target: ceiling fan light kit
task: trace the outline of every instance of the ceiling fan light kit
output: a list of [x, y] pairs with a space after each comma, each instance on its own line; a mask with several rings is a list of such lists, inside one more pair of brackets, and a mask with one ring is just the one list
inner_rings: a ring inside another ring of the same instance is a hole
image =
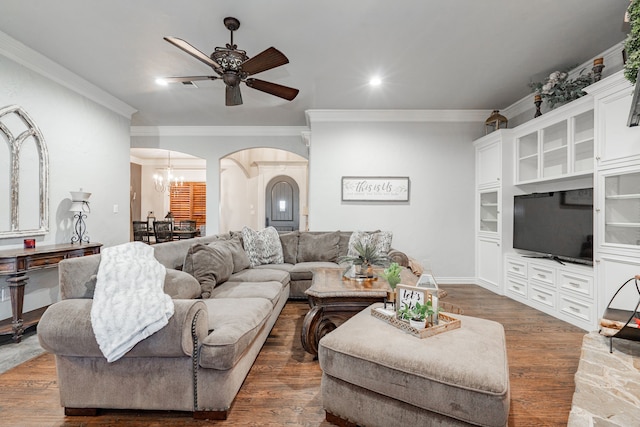
[[244, 82], [248, 87], [291, 101], [296, 97], [299, 91], [293, 88], [262, 80], [251, 78], [249, 76], [281, 66], [289, 62], [287, 57], [276, 48], [271, 47], [251, 58], [247, 56], [246, 52], [237, 48], [233, 41], [233, 34], [240, 26], [239, 19], [228, 17], [223, 20], [225, 27], [231, 32], [230, 43], [223, 47], [216, 47], [213, 53], [208, 56], [187, 42], [177, 37], [163, 37], [166, 41], [204, 63], [212, 68], [217, 75], [201, 76], [167, 77], [162, 79], [165, 83], [181, 83], [185, 85], [195, 85], [194, 81], [222, 79], [226, 86], [225, 93], [225, 105], [230, 106], [243, 104], [240, 89], [240, 83]]

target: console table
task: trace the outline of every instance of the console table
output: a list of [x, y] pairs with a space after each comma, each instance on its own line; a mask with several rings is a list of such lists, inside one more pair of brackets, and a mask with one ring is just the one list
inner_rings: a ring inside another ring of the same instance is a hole
[[[12, 323], [11, 331], [0, 331], [0, 335], [12, 334], [12, 338], [15, 343], [20, 342], [25, 328], [23, 320], [23, 306], [25, 285], [28, 280], [27, 273], [31, 271], [56, 267], [58, 263], [64, 259], [78, 257], [100, 253], [101, 243], [85, 243], [81, 244], [61, 244], [47, 245], [29, 249], [10, 249], [0, 251], [0, 276], [8, 276], [6, 280], [9, 284], [12, 310]], [[33, 320], [26, 327], [36, 324], [38, 320]]]

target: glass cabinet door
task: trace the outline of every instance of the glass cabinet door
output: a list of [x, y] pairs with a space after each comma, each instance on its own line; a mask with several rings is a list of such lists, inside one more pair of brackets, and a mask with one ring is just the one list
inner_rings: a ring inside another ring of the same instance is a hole
[[530, 181], [538, 178], [538, 133], [537, 131], [519, 138], [517, 142], [518, 168], [518, 182]]
[[574, 146], [573, 161], [573, 172], [577, 173], [593, 171], [594, 167], [594, 113], [592, 109], [575, 117], [573, 123], [573, 142]]
[[640, 172], [623, 174], [605, 177], [605, 216], [604, 243], [640, 246]]
[[567, 122], [563, 121], [543, 129], [542, 132], [542, 149], [543, 157], [542, 178], [562, 176], [567, 174], [568, 158], [568, 145]]
[[480, 226], [479, 230], [483, 232], [487, 232], [498, 233], [498, 217], [499, 213], [498, 194], [498, 190], [493, 191], [480, 192]]

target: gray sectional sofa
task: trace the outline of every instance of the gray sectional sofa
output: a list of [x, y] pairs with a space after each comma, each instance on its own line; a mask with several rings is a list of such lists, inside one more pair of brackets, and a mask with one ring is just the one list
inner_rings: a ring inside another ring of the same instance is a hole
[[[248, 267], [244, 252], [238, 249], [239, 233], [203, 237], [154, 245], [155, 258], [168, 269], [163, 290], [173, 298], [175, 311], [167, 326], [139, 343], [121, 359], [108, 364], [97, 344], [91, 323], [92, 298], [101, 255], [64, 260], [59, 265], [60, 291], [61, 300], [47, 308], [38, 327], [38, 336], [42, 347], [55, 355], [58, 375], [61, 403], [67, 415], [92, 415], [100, 408], [192, 411], [196, 418], [225, 419], [234, 399], [288, 298], [306, 299], [305, 290], [310, 286], [315, 267], [337, 267], [337, 258], [346, 255], [351, 232], [292, 232], [279, 235], [284, 257], [280, 263]], [[391, 250], [388, 255], [393, 260], [407, 267], [409, 258], [401, 251]]]

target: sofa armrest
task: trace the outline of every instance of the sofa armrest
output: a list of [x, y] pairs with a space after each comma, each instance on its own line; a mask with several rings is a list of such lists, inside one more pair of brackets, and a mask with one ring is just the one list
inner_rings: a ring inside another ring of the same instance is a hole
[[[42, 348], [57, 355], [80, 357], [104, 357], [96, 341], [91, 322], [91, 315], [92, 299], [68, 299], [53, 304], [45, 311], [38, 325], [38, 338]], [[165, 327], [134, 346], [124, 357], [178, 357], [191, 356], [193, 349], [192, 326], [195, 320], [194, 330], [199, 342], [208, 335], [207, 307], [201, 300], [173, 300], [175, 309], [173, 315]]]
[[64, 300], [74, 298], [92, 298], [95, 289], [96, 279], [101, 258], [101, 254], [96, 254], [83, 257], [68, 258], [63, 260], [58, 264], [58, 268], [60, 288], [60, 297]]
[[388, 254], [388, 259], [389, 257], [390, 262], [395, 262], [399, 264], [400, 266], [405, 267], [409, 267], [409, 259], [407, 255], [405, 253], [395, 249], [391, 249]]

